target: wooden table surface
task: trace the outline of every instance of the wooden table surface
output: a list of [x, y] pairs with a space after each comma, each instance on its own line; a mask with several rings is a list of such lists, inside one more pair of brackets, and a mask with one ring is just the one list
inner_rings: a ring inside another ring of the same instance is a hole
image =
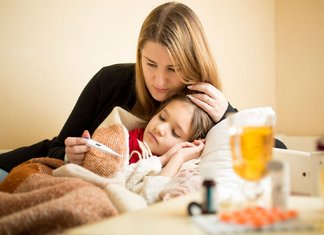
[[[195, 201], [200, 201], [200, 193], [193, 193], [187, 195], [153, 205], [146, 209], [130, 212], [110, 218], [101, 221], [93, 224], [82, 226], [68, 230], [64, 233], [65, 235], [106, 234], [116, 235], [121, 234], [144, 235], [149, 234], [160, 235], [183, 235], [207, 235], [204, 231], [191, 221], [187, 213], [187, 207], [190, 202]], [[308, 222], [316, 223], [316, 225], [320, 227], [320, 231], [310, 233], [310, 231], [300, 232], [297, 234], [324, 234], [324, 201], [318, 197], [313, 197], [291, 196], [288, 202], [288, 208], [298, 209], [300, 217]], [[279, 234], [296, 234], [296, 232], [289, 232], [281, 233]], [[275, 234], [270, 232], [263, 232], [262, 235], [271, 234]]]

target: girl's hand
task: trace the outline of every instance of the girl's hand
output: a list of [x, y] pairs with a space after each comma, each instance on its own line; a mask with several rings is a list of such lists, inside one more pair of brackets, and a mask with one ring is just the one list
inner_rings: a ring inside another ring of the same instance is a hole
[[199, 93], [190, 94], [189, 97], [192, 101], [206, 112], [207, 112], [212, 119], [216, 123], [221, 120], [227, 109], [228, 105], [228, 103], [223, 93], [211, 84], [202, 82], [198, 82], [198, 83], [188, 86], [188, 89], [199, 92]]
[[85, 154], [85, 153], [89, 151], [90, 149], [86, 144], [87, 140], [83, 138], [86, 138], [90, 138], [90, 134], [87, 130], [83, 132], [82, 137], [82, 138], [78, 137], [70, 137], [66, 138], [64, 143], [66, 144], [65, 150], [67, 157], [68, 161], [75, 164], [82, 165], [84, 160]]
[[[196, 157], [199, 157], [200, 153], [202, 150], [203, 149], [205, 140], [195, 140], [195, 141], [191, 143], [187, 142], [182, 142], [175, 145], [167, 152], [163, 155], [160, 158], [162, 165], [163, 166], [164, 166], [168, 163], [170, 159], [176, 155], [184, 156], [181, 160], [188, 161], [184, 159], [188, 158], [188, 160], [190, 160]], [[198, 155], [194, 152], [198, 151]], [[193, 153], [195, 157], [192, 156]]]
[[194, 159], [199, 158], [200, 154], [204, 147], [204, 144], [205, 140], [195, 140], [195, 141], [191, 143], [187, 142], [183, 142], [176, 145], [168, 151], [165, 155], [161, 156], [169, 159], [167, 161], [164, 165], [162, 160], [161, 160], [163, 167], [161, 172], [160, 175], [171, 177], [175, 176], [184, 162]]
[[175, 145], [170, 149], [163, 155], [159, 158], [162, 164], [162, 167], [164, 167], [169, 161], [174, 154], [180, 149], [181, 149], [183, 144], [187, 142], [182, 142], [180, 143], [179, 143]]
[[176, 151], [172, 157], [172, 158], [174, 157], [181, 158], [183, 163], [190, 160], [194, 159], [199, 158], [202, 151], [204, 147], [205, 140], [196, 140], [191, 143], [189, 142], [185, 142], [181, 143], [181, 147], [180, 145], [177, 151]]

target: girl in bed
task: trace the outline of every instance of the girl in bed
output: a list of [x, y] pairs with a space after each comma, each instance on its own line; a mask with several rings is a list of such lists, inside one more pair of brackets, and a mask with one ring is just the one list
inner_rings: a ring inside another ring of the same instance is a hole
[[[93, 137], [99, 141], [105, 144], [124, 157], [120, 158], [108, 153], [104, 154], [97, 150], [88, 151], [84, 159], [70, 159], [68, 162], [80, 165], [102, 176], [109, 177], [113, 175], [120, 170], [123, 166], [136, 163], [141, 159], [146, 159], [153, 156], [159, 157], [159, 165], [164, 168], [160, 174], [172, 177], [177, 173], [183, 163], [187, 161], [199, 157], [204, 147], [204, 140], [209, 130], [213, 127], [214, 123], [207, 113], [191, 101], [189, 97], [181, 93], [170, 98], [162, 104], [160, 108], [157, 112], [144, 127], [132, 129], [126, 135], [125, 130], [122, 126], [126, 127], [123, 122], [116, 124], [106, 122], [96, 130]], [[110, 121], [110, 116], [116, 116], [112, 113], [108, 118]], [[86, 138], [81, 141], [87, 141]]]
[[143, 141], [148, 146], [148, 151], [155, 155], [159, 156], [163, 167], [161, 174], [168, 176], [174, 176], [178, 171], [183, 163], [194, 158], [198, 158], [204, 146], [204, 139], [214, 124], [209, 115], [192, 102], [188, 96], [180, 95], [176, 95], [162, 104], [160, 110], [150, 120], [145, 128], [139, 128], [129, 132], [130, 139], [129, 140], [130, 153], [131, 155], [129, 163], [134, 163], [138, 161], [139, 157], [137, 153], [142, 154], [142, 150], [138, 144], [138, 140]]
[[[129, 162], [125, 162], [120, 158], [110, 154], [103, 155], [94, 150], [86, 154], [84, 162], [76, 162], [79, 164], [98, 175], [110, 178], [112, 177], [120, 180], [121, 175], [125, 181], [125, 185], [127, 189], [140, 195], [150, 204], [165, 197], [158, 195], [169, 181], [173, 184], [178, 181], [172, 181], [186, 162], [186, 167], [190, 167], [190, 172], [187, 172], [187, 178], [195, 177], [191, 184], [192, 190], [197, 189], [200, 185], [200, 179], [193, 175], [198, 175], [199, 171], [196, 164], [201, 160], [198, 159], [204, 147], [204, 140], [209, 130], [213, 127], [214, 123], [207, 113], [191, 101], [190, 95], [179, 94], [170, 98], [166, 101], [162, 103], [160, 108], [154, 116], [150, 119], [145, 128], [137, 128], [128, 132], [129, 142]], [[122, 154], [123, 150], [119, 153], [120, 146], [123, 142], [112, 140], [113, 146], [110, 146], [118, 153]], [[102, 139], [110, 139], [119, 135], [115, 131], [101, 136]], [[179, 187], [181, 192], [175, 192], [185, 194], [189, 189], [183, 186]], [[74, 168], [78, 169], [74, 163]], [[106, 128], [101, 126], [99, 129]], [[118, 138], [119, 141], [124, 138]], [[110, 124], [113, 126], [117, 124]]]

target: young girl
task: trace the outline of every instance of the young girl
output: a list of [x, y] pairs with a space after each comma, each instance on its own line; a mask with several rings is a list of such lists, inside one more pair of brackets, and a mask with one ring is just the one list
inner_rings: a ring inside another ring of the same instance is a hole
[[186, 96], [181, 94], [173, 97], [164, 102], [158, 112], [150, 120], [145, 128], [139, 128], [129, 132], [129, 144], [131, 157], [130, 158], [129, 163], [133, 163], [137, 162], [141, 153], [141, 149], [138, 143], [138, 140], [145, 142], [150, 151], [153, 155], [160, 156], [160, 158], [163, 168], [161, 175], [170, 176], [174, 176], [178, 171], [183, 163], [194, 158], [198, 158], [204, 146], [204, 138], [214, 124], [209, 115], [196, 105]]
[[183, 164], [196, 164], [198, 160], [194, 162], [188, 162], [191, 160], [198, 159], [204, 147], [204, 140], [209, 130], [213, 127], [214, 123], [207, 113], [196, 105], [185, 95], [180, 94], [171, 98], [164, 102], [156, 114], [150, 120], [145, 128], [141, 128], [135, 129], [129, 132], [130, 163], [123, 172], [126, 179], [126, 188], [140, 195], [150, 204], [161, 199], [160, 193], [168, 182], [178, 174]]

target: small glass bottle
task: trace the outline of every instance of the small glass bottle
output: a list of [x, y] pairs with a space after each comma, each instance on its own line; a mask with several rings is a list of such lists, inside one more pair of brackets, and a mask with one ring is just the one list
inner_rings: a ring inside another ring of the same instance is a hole
[[202, 201], [201, 205], [202, 213], [205, 214], [213, 214], [217, 212], [217, 194], [216, 190], [217, 190], [216, 178], [216, 174], [215, 165], [211, 164], [205, 164], [201, 165], [201, 174], [203, 179], [202, 186]]
[[215, 193], [216, 188], [216, 184], [214, 180], [212, 179], [205, 179], [203, 182], [203, 193], [202, 212], [204, 214], [212, 214], [216, 213], [216, 197], [215, 199], [216, 191]]

